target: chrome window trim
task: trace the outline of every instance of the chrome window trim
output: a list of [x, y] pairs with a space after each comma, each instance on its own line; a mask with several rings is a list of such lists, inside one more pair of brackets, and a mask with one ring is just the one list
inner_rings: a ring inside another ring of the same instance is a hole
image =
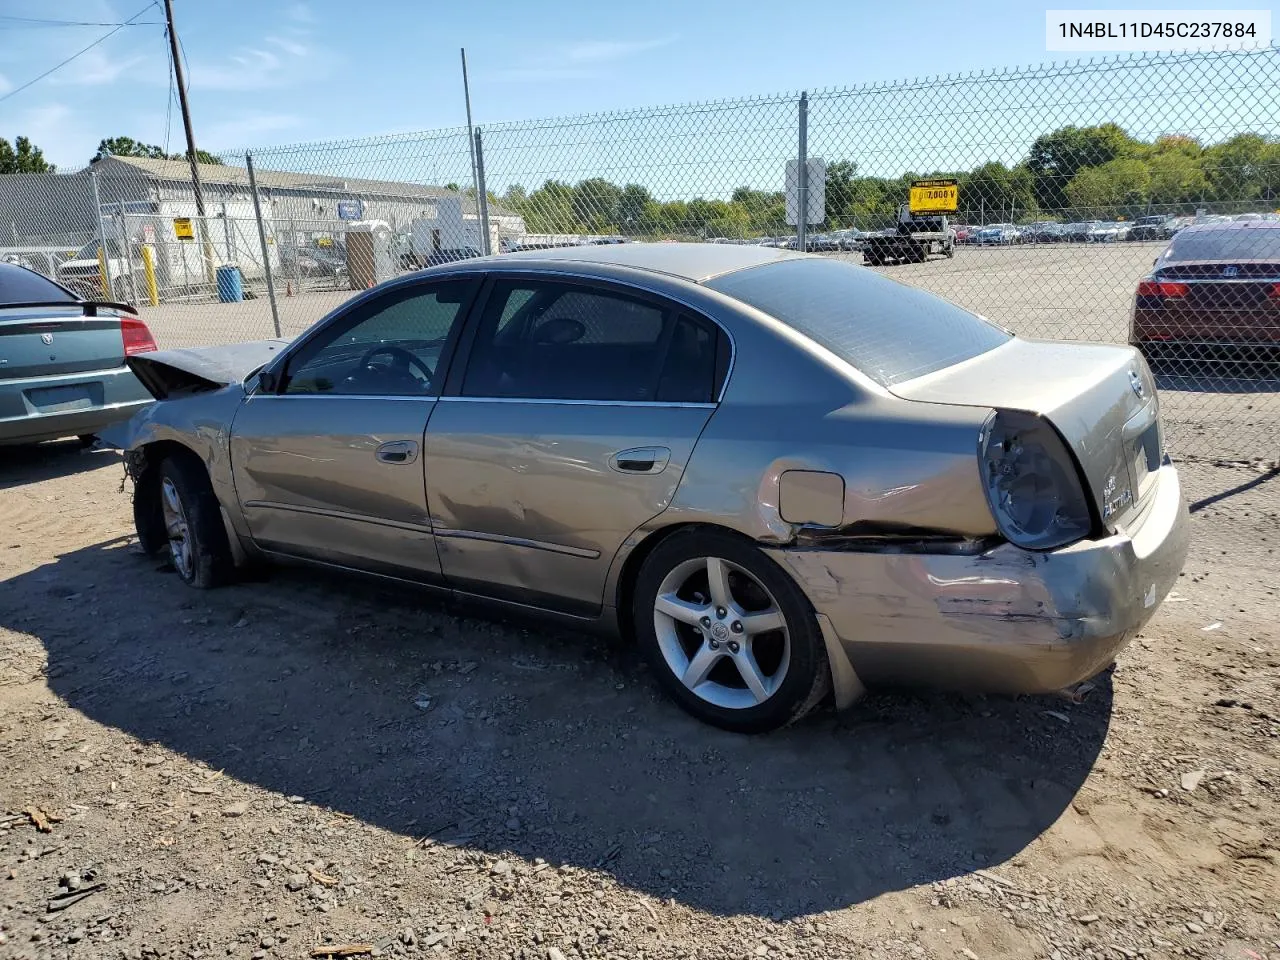
[[[724, 380], [712, 407], [722, 402], [733, 375], [737, 352], [736, 339], [726, 326], [707, 314], [705, 309], [670, 293], [657, 291], [637, 281], [576, 271], [502, 264], [498, 264], [487, 270], [482, 270], [478, 267], [457, 271], [461, 273], [482, 273], [486, 279], [494, 280], [508, 275], [520, 275], [538, 277], [555, 277], [615, 285], [678, 304], [723, 333], [730, 344], [730, 357]], [[695, 283], [673, 275], [624, 265], [615, 265], [622, 269], [633, 270], [660, 276], [676, 283]], [[598, 401], [581, 401], [591, 403]]]
[[[426, 276], [411, 274], [358, 294], [355, 298], [335, 308], [300, 334], [258, 372], [283, 370], [292, 355], [323, 333], [325, 328], [339, 316], [380, 294], [419, 283], [431, 283], [479, 276], [482, 281], [510, 275], [561, 278], [615, 285], [678, 304], [723, 333], [730, 345], [730, 356], [723, 383], [712, 406], [722, 403], [734, 373], [738, 348], [734, 335], [725, 325], [709, 315], [705, 309], [680, 296], [654, 290], [636, 280], [579, 271], [488, 261], [482, 265], [464, 262], [443, 272]], [[669, 274], [618, 264], [618, 269], [629, 270], [661, 277], [673, 283], [699, 285], [695, 282]], [[253, 395], [260, 396], [255, 389]]]
[[442, 398], [436, 395], [417, 396], [401, 395], [369, 395], [330, 393], [261, 394], [255, 392], [247, 396], [247, 400], [256, 399], [260, 400], [271, 399], [326, 399], [402, 401], [431, 402], [437, 402]]
[[553, 405], [620, 406], [648, 408], [716, 409], [717, 404], [712, 402], [673, 402], [651, 401], [609, 400], [503, 397], [477, 397], [445, 396], [437, 399], [441, 402], [487, 403], [519, 403]]

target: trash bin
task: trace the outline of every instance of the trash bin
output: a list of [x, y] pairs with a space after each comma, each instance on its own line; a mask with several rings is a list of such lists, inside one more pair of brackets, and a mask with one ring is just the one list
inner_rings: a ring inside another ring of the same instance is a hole
[[243, 290], [243, 279], [238, 265], [222, 265], [216, 269], [216, 283], [219, 301], [225, 303], [240, 302], [244, 299]]

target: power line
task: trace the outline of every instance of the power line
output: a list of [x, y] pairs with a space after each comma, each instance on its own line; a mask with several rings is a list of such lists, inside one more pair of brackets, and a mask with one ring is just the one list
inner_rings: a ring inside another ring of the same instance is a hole
[[113, 27], [152, 25], [159, 25], [162, 21], [138, 21], [112, 22], [63, 20], [19, 17], [4, 15], [0, 15], [0, 28], [9, 27], [80, 27], [84, 26]]
[[0, 97], [1, 103], [21, 92], [70, 63], [82, 55], [111, 37], [126, 26], [134, 25], [136, 19], [158, 4], [153, 0], [137, 13], [96, 40], [38, 76], [17, 87]]

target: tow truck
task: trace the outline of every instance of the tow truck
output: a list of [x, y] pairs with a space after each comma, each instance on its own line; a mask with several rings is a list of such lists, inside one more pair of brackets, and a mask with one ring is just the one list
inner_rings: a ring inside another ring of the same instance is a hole
[[956, 232], [950, 225], [946, 214], [957, 211], [958, 187], [956, 180], [917, 180], [911, 184], [909, 202], [899, 205], [896, 227], [865, 235], [863, 253], [865, 264], [878, 266], [890, 261], [919, 263], [927, 261], [931, 255], [939, 254], [949, 258], [954, 256]]

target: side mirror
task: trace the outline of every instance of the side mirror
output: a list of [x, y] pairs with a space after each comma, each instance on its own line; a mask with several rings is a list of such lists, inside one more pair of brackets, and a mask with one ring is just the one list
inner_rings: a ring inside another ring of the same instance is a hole
[[267, 394], [273, 394], [277, 392], [279, 384], [278, 379], [275, 373], [271, 371], [262, 371], [258, 377], [258, 387], [256, 392]]

